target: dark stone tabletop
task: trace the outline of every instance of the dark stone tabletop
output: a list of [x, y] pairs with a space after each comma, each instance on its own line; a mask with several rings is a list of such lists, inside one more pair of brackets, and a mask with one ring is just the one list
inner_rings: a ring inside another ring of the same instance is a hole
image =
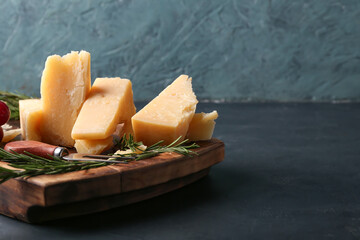
[[225, 104], [201, 103], [198, 109], [206, 112], [216, 109], [219, 113], [214, 136], [225, 142], [226, 148], [224, 161], [213, 167], [209, 175], [203, 179], [179, 190], [145, 201], [101, 213], [54, 221], [38, 225], [31, 225], [0, 215], [0, 239], [353, 239], [360, 238], [360, 104], [262, 103], [231, 103]]

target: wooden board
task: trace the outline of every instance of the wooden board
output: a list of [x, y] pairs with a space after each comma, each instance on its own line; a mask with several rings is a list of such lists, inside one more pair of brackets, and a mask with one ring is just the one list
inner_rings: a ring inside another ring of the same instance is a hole
[[188, 157], [173, 153], [167, 153], [148, 159], [132, 162], [128, 164], [119, 164], [80, 171], [54, 175], [42, 175], [26, 179], [20, 178], [10, 180], [0, 185], [0, 213], [23, 221], [33, 223], [102, 211], [151, 198], [182, 187], [195, 181], [207, 175], [211, 166], [222, 161], [224, 157], [224, 143], [216, 138], [208, 141], [199, 141], [198, 143], [201, 147], [194, 150], [199, 154], [192, 157]]

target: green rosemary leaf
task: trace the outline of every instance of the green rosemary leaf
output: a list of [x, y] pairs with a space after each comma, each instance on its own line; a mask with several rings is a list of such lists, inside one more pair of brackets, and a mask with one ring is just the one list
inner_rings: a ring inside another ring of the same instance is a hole
[[[29, 153], [21, 154], [14, 152], [10, 153], [1, 148], [0, 149], [0, 160], [8, 163], [9, 166], [18, 169], [16, 170], [8, 169], [0, 166], [0, 183], [4, 182], [12, 178], [21, 177], [31, 177], [41, 175], [48, 175], [89, 169], [114, 164], [116, 163], [98, 162], [85, 162], [67, 161], [57, 157], [53, 157], [50, 159], [45, 158]], [[126, 161], [140, 160], [150, 158], [166, 152], [173, 152], [187, 156], [191, 156], [198, 153], [189, 150], [200, 146], [195, 143], [187, 145], [188, 140], [177, 142], [182, 138], [180, 137], [170, 144], [166, 146], [162, 146], [163, 141], [160, 141], [149, 147], [144, 150], [139, 147], [143, 145], [143, 142], [136, 142], [131, 134], [129, 136], [125, 135], [116, 143], [116, 148], [123, 150], [131, 150], [133, 153], [120, 154], [116, 154], [112, 157], [116, 159], [117, 156], [130, 158]]]
[[163, 142], [163, 140], [160, 141], [154, 144], [147, 148], [149, 150], [155, 149], [160, 146]]
[[173, 152], [187, 156], [197, 155], [197, 153], [188, 149], [190, 149], [201, 147], [195, 143], [189, 145], [185, 145], [188, 141], [188, 139], [178, 142], [181, 138], [181, 136], [167, 146], [162, 146], [163, 140], [160, 141], [143, 150], [140, 149], [139, 146], [142, 145], [142, 142], [135, 142], [131, 134], [128, 139], [125, 134], [120, 141], [119, 150], [125, 150], [126, 148], [131, 149], [134, 153], [119, 154], [115, 154], [115, 156], [126, 157], [135, 157], [135, 161], [153, 157], [161, 153], [169, 152]]
[[0, 167], [0, 183], [4, 182], [12, 178], [21, 177], [29, 177], [46, 174], [46, 175], [76, 171], [98, 167], [112, 164], [114, 163], [82, 162], [72, 162], [60, 159], [55, 157], [51, 160], [38, 156], [31, 154], [27, 155], [23, 154], [13, 153], [6, 152], [4, 149], [0, 148], [0, 159], [4, 162], [8, 162], [10, 167], [14, 167], [20, 170], [14, 170]]

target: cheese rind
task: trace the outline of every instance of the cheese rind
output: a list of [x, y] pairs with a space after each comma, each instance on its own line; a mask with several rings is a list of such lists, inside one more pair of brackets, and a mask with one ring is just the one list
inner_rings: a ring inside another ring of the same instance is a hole
[[86, 98], [90, 90], [91, 85], [90, 68], [90, 55], [87, 51], [75, 52], [74, 51], [62, 57], [57, 55], [49, 56], [46, 61], [41, 81], [41, 97], [43, 105], [43, 122], [41, 129], [42, 141], [56, 145], [73, 146], [75, 142], [71, 137], [71, 132], [82, 105]]
[[197, 101], [196, 97], [192, 89], [191, 79], [186, 75], [181, 75], [170, 85], [166, 88], [155, 98], [142, 109], [132, 117], [132, 124], [136, 141], [142, 141], [145, 145], [149, 146], [163, 139], [163, 144], [169, 144], [171, 143], [181, 136], [181, 140], [185, 138], [190, 122], [195, 112]]
[[116, 130], [116, 126], [120, 123], [124, 123], [124, 127], [125, 133], [132, 133], [132, 129], [130, 120], [136, 111], [133, 101], [132, 85], [129, 79], [113, 78], [97, 78], [94, 83], [89, 94], [89, 96], [85, 102], [79, 114], [72, 131], [72, 135], [73, 139], [82, 139], [95, 140], [104, 139], [108, 137]]
[[109, 149], [113, 146], [113, 138], [112, 136], [108, 137], [109, 138], [98, 140], [75, 140], [75, 145], [74, 145], [78, 153], [87, 154], [99, 154]]
[[28, 99], [24, 100], [19, 100], [20, 126], [23, 140], [28, 140], [41, 141], [42, 139], [40, 132], [40, 127], [42, 123], [43, 118], [42, 103], [40, 99]]
[[189, 128], [187, 133], [187, 137], [190, 141], [207, 140], [211, 139], [212, 137], [215, 126], [215, 122], [214, 120], [218, 118], [218, 114], [217, 111], [214, 111], [210, 113], [196, 113], [193, 117], [192, 121], [190, 123]]

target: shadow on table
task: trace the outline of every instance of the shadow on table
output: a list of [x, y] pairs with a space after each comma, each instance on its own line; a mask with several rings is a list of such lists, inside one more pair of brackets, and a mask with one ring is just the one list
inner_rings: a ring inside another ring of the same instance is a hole
[[98, 229], [110, 228], [116, 226], [120, 228], [131, 226], [141, 226], [142, 223], [155, 222], [164, 218], [169, 219], [169, 216], [178, 216], [187, 218], [185, 215], [191, 216], [191, 211], [200, 207], [206, 208], [206, 206], [216, 204], [222, 199], [227, 198], [234, 192], [239, 190], [242, 186], [253, 179], [236, 169], [224, 168], [216, 168], [207, 176], [200, 180], [194, 183], [172, 192], [148, 200], [99, 213], [47, 222], [40, 225], [46, 228], [60, 228], [66, 231], [90, 231]]

